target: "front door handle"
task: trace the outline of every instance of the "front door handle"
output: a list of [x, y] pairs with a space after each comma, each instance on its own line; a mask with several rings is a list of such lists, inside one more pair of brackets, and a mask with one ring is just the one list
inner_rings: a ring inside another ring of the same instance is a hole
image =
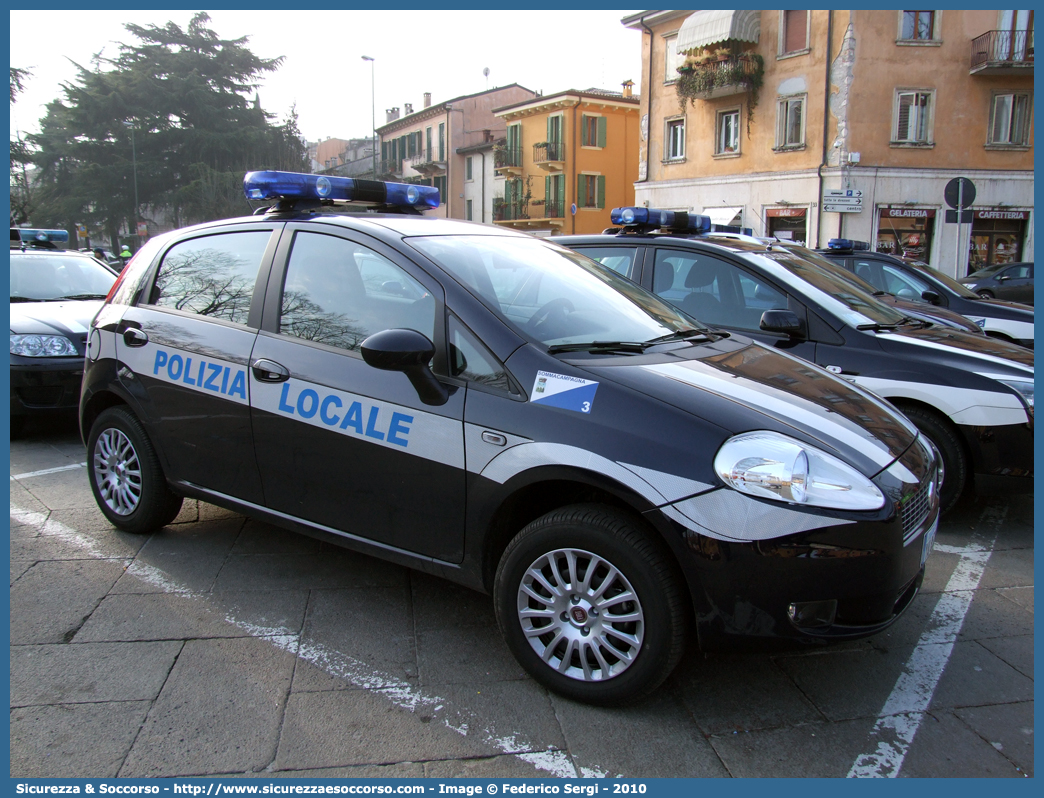
[[123, 339], [125, 344], [130, 347], [140, 347], [145, 346], [148, 342], [148, 337], [146, 333], [137, 328], [129, 327], [123, 331]]
[[290, 376], [288, 369], [276, 362], [263, 358], [259, 358], [252, 363], [251, 366], [255, 379], [261, 382], [274, 383], [285, 382]]

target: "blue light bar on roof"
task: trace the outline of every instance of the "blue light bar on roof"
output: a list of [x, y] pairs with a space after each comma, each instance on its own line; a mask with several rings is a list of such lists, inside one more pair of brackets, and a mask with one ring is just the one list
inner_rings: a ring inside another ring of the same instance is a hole
[[829, 239], [827, 246], [830, 249], [860, 251], [867, 251], [871, 248], [869, 242], [846, 239]]
[[244, 191], [246, 198], [252, 200], [301, 199], [357, 201], [430, 209], [439, 207], [440, 199], [438, 188], [427, 186], [356, 179], [343, 177], [274, 171], [258, 171], [247, 173], [244, 178]]
[[624, 226], [639, 226], [653, 228], [665, 228], [676, 231], [683, 231], [695, 233], [705, 233], [711, 229], [712, 222], [710, 217], [684, 212], [669, 211], [640, 207], [622, 207], [612, 209], [610, 217], [613, 224]]
[[29, 242], [35, 241], [42, 242], [68, 242], [69, 238], [68, 231], [57, 229], [41, 229], [17, 228], [20, 237], [22, 241]]

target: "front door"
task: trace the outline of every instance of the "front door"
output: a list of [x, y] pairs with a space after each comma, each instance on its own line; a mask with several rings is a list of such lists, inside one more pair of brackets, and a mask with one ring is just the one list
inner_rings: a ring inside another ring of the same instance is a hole
[[443, 315], [441, 287], [399, 255], [375, 242], [367, 243], [300, 225], [289, 225], [275, 261], [288, 264], [281, 282], [275, 269], [262, 327], [251, 360], [251, 405], [257, 458], [268, 508], [338, 531], [444, 561], [459, 562], [463, 555], [465, 488], [463, 419], [464, 390], [457, 390], [442, 407], [425, 406], [404, 374], [374, 369], [363, 361], [358, 347], [369, 335], [385, 329], [410, 327], [439, 342], [435, 320]]

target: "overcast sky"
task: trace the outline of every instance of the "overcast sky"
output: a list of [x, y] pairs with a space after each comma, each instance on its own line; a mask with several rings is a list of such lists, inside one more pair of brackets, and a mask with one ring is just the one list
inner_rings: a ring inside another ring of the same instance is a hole
[[[260, 58], [286, 57], [280, 69], [263, 80], [259, 90], [262, 107], [280, 121], [295, 102], [301, 131], [309, 140], [371, 136], [372, 105], [376, 105], [376, 126], [384, 125], [385, 109], [411, 103], [416, 111], [423, 107], [423, 94], [430, 91], [433, 103], [513, 83], [548, 94], [569, 89], [605, 88], [618, 91], [625, 80], [635, 81], [635, 93], [641, 92], [641, 34], [620, 25], [628, 10], [423, 11], [406, 9], [391, 11], [242, 10], [209, 12], [212, 28], [223, 40], [249, 36], [247, 46]], [[169, 20], [185, 29], [193, 11], [11, 11], [10, 65], [33, 72], [11, 110], [11, 131], [36, 132], [47, 102], [62, 96], [60, 85], [77, 77], [73, 61], [90, 70], [94, 54], [115, 57], [120, 43], [138, 42], [123, 28], [124, 23], [165, 25]], [[371, 64], [362, 60], [361, 55], [374, 57], [375, 104], [371, 102]]]

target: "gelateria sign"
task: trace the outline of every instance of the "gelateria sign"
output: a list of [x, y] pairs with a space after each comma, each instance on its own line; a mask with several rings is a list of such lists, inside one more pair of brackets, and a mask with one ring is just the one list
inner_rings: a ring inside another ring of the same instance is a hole
[[936, 214], [935, 209], [913, 208], [881, 208], [881, 218], [934, 218]]

